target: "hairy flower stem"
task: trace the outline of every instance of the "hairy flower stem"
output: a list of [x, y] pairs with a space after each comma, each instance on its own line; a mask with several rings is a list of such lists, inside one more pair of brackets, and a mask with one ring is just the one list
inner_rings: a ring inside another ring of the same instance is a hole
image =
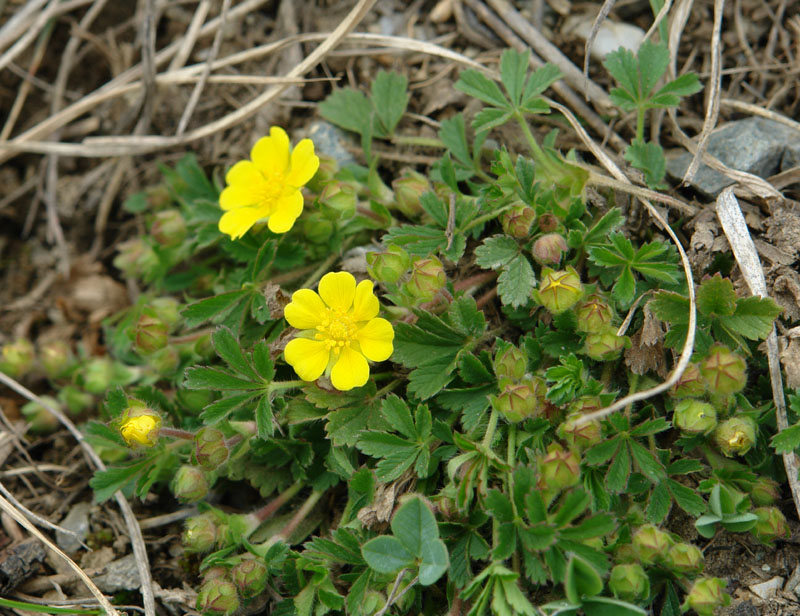
[[302, 480], [298, 480], [266, 505], [252, 514], [259, 522], [263, 522], [270, 517], [287, 502], [297, 494], [305, 484]]
[[531, 150], [532, 155], [535, 161], [540, 164], [544, 164], [545, 158], [545, 153], [541, 148], [530, 130], [527, 122], [524, 117], [520, 112], [516, 112], [514, 115], [522, 130], [528, 144]]
[[640, 107], [637, 111], [636, 139], [640, 141], [644, 141], [645, 110]]
[[445, 149], [446, 147], [444, 143], [438, 138], [425, 137], [410, 135], [394, 135], [391, 139], [392, 143], [400, 145], [413, 145], [417, 146], [438, 148]]
[[484, 438], [482, 442], [482, 447], [488, 450], [491, 446], [492, 440], [493, 440], [497, 425], [499, 416], [498, 412], [493, 408], [492, 408], [486, 432]]
[[307, 384], [306, 382], [298, 379], [294, 380], [273, 382], [268, 385], [268, 389], [270, 393], [285, 390], [285, 389], [300, 388]]
[[163, 427], [159, 429], [159, 435], [162, 436], [172, 437], [174, 438], [186, 440], [193, 440], [196, 435], [192, 432], [180, 429], [167, 427]]
[[273, 544], [280, 540], [288, 543], [290, 536], [294, 532], [313, 509], [325, 492], [320, 490], [314, 490], [308, 497], [300, 508], [281, 531], [271, 538], [270, 544]]

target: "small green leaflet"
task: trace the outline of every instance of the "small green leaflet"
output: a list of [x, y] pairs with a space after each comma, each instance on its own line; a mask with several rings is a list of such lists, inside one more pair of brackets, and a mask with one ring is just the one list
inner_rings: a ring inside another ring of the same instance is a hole
[[513, 238], [503, 235], [496, 235], [486, 239], [475, 251], [476, 263], [482, 267], [501, 271], [498, 281], [498, 291], [502, 303], [516, 308], [525, 305], [530, 299], [531, 291], [536, 283], [535, 275], [528, 259], [521, 253], [519, 245]]

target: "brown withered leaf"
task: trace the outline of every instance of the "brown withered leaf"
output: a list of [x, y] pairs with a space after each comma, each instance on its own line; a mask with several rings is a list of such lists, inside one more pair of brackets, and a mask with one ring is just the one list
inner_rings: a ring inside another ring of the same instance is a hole
[[631, 347], [624, 352], [626, 366], [635, 374], [642, 375], [650, 371], [654, 372], [664, 379], [667, 373], [662, 341], [656, 341], [649, 344], [642, 343], [644, 327], [631, 336]]
[[641, 343], [645, 346], [651, 346], [663, 342], [666, 332], [663, 322], [658, 319], [649, 307], [649, 301], [643, 308], [644, 319], [641, 331]]
[[270, 313], [270, 319], [282, 319], [285, 306], [289, 304], [291, 300], [290, 296], [281, 289], [280, 286], [272, 282], [268, 282], [263, 291], [263, 295]]

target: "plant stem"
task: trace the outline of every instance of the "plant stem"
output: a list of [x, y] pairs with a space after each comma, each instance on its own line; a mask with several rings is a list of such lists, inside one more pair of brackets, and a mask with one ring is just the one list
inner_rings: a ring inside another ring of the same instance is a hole
[[320, 264], [309, 277], [309, 278], [300, 285], [300, 288], [309, 288], [319, 280], [330, 267], [353, 242], [356, 238], [354, 236], [350, 236], [343, 241], [340, 251], [335, 251]]
[[308, 497], [301, 507], [289, 521], [285, 527], [276, 535], [272, 538], [271, 543], [274, 543], [280, 540], [287, 542], [291, 535], [314, 508], [324, 493], [324, 491], [318, 490], [314, 490]]
[[644, 141], [645, 110], [640, 107], [637, 111], [636, 137], [636, 139], [640, 141]]
[[287, 381], [278, 381], [270, 383], [267, 387], [270, 394], [271, 393], [287, 389], [298, 388], [302, 387], [307, 384], [305, 381], [299, 380], [291, 380]]
[[527, 122], [522, 114], [517, 112], [513, 115], [517, 120], [521, 128], [532, 153], [534, 159], [538, 162], [544, 159], [545, 155], [543, 151], [537, 142], [530, 129]]
[[425, 137], [409, 135], [396, 135], [391, 138], [392, 143], [399, 145], [413, 145], [425, 147], [431, 147], [444, 149], [446, 146], [440, 139], [431, 137]]
[[164, 436], [171, 437], [179, 439], [188, 440], [193, 440], [195, 437], [195, 433], [180, 429], [168, 427], [163, 427], [159, 429], [159, 435]]
[[398, 574], [394, 582], [388, 597], [386, 603], [380, 611], [375, 614], [375, 616], [384, 616], [389, 609], [398, 598], [397, 593], [398, 590], [403, 577], [409, 569], [407, 568], [402, 568]]
[[492, 408], [486, 432], [483, 440], [482, 445], [485, 449], [489, 449], [495, 433], [498, 421], [498, 413], [496, 409]]
[[266, 505], [252, 514], [259, 522], [263, 522], [270, 517], [287, 502], [297, 494], [305, 484], [302, 480], [297, 480], [295, 483], [281, 493], [274, 499]]

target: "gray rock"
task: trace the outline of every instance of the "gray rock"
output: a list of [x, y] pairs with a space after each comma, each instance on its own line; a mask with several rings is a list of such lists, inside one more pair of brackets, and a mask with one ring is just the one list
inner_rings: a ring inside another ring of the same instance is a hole
[[141, 584], [135, 557], [132, 553], [110, 563], [105, 567], [105, 572], [93, 579], [94, 583], [105, 593], [114, 593], [123, 590], [136, 590], [140, 588]]
[[315, 121], [310, 125], [308, 130], [309, 136], [314, 143], [316, 153], [327, 156], [334, 159], [342, 166], [356, 162], [345, 146], [345, 144], [348, 138], [345, 132], [337, 127], [325, 121]]
[[62, 529], [72, 531], [75, 535], [59, 531], [56, 532], [56, 543], [63, 551], [70, 554], [77, 552], [82, 546], [82, 542], [85, 540], [89, 530], [89, 512], [91, 507], [90, 503], [82, 502], [74, 505], [59, 525]]
[[[746, 119], [727, 123], [713, 132], [708, 141], [707, 151], [730, 168], [751, 173], [765, 179], [774, 174], [800, 165], [800, 133], [785, 125], [765, 118], [753, 117]], [[726, 186], [734, 183], [731, 179], [701, 163], [691, 184], [700, 191], [715, 198]], [[692, 154], [685, 152], [667, 160], [667, 171], [674, 179], [681, 179], [692, 159]]]
[[778, 591], [782, 589], [784, 582], [784, 577], [776, 576], [769, 580], [749, 586], [750, 591], [763, 600], [768, 600], [774, 596]]

